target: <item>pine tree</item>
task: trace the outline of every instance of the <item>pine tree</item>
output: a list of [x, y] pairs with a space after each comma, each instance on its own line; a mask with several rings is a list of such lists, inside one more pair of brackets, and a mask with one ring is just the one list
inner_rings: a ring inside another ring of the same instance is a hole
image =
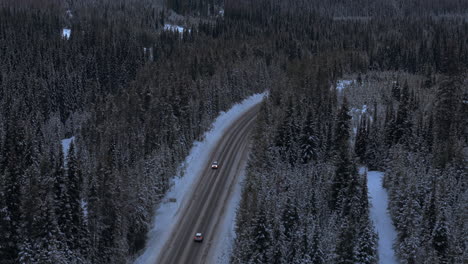
[[442, 215], [436, 224], [434, 230], [432, 234], [433, 236], [432, 240], [433, 246], [437, 254], [438, 260], [439, 258], [439, 263], [443, 264], [447, 263], [451, 263], [449, 260], [449, 248], [450, 238], [449, 233], [450, 233], [445, 214], [442, 214]]
[[2, 178], [0, 189], [0, 233], [3, 234], [0, 240], [0, 258], [7, 263], [14, 263], [17, 255], [17, 249], [15, 245], [15, 241], [17, 240], [15, 227], [12, 222], [12, 219], [10, 211], [6, 203], [5, 193], [3, 180]]
[[348, 100], [345, 96], [343, 99], [342, 105], [338, 113], [335, 128], [335, 146], [337, 152], [348, 148], [349, 146], [350, 130], [350, 123], [351, 117], [348, 112], [349, 112]]
[[320, 247], [320, 234], [317, 229], [317, 231], [314, 232], [311, 256], [312, 256], [312, 263], [315, 264], [324, 264], [325, 262], [324, 258], [324, 254]]
[[335, 155], [336, 171], [332, 186], [332, 208], [336, 209], [343, 206], [343, 197], [353, 177], [356, 177], [357, 171], [351, 158], [349, 141], [350, 137], [350, 123], [351, 117], [348, 113], [348, 106], [346, 96], [337, 117], [335, 136]]
[[320, 154], [318, 138], [315, 132], [314, 125], [312, 119], [312, 113], [308, 112], [305, 123], [303, 125], [302, 134], [301, 132], [300, 141], [301, 155], [302, 163], [306, 164], [312, 160], [317, 160]]
[[409, 145], [410, 141], [411, 141], [410, 137], [412, 136], [412, 122], [410, 114], [410, 108], [409, 87], [407, 81], [406, 81], [403, 87], [401, 94], [400, 103], [398, 108], [397, 115], [395, 123], [395, 128], [393, 142], [401, 144]]
[[369, 205], [367, 183], [367, 173], [365, 173], [363, 180], [361, 184], [361, 196], [359, 200], [360, 201], [356, 201], [358, 204], [360, 215], [359, 217], [354, 217], [360, 219], [356, 225], [357, 239], [354, 251], [354, 262], [357, 264], [373, 264], [378, 263], [377, 246], [378, 248], [378, 238], [373, 225], [370, 219], [369, 210]]
[[374, 264], [378, 263], [377, 246], [377, 235], [375, 232], [371, 222], [369, 221], [368, 217], [363, 216], [359, 227], [357, 241], [355, 248], [354, 259], [354, 263], [359, 264]]
[[254, 227], [253, 231], [254, 247], [253, 251], [254, 253], [252, 257], [253, 259], [253, 263], [268, 263], [267, 251], [270, 246], [271, 242], [271, 238], [268, 229], [268, 224], [265, 211], [264, 211], [263, 207], [261, 207], [253, 223]]
[[287, 160], [292, 166], [297, 162], [298, 158], [297, 147], [299, 139], [299, 135], [300, 129], [295, 117], [295, 113], [293, 105], [293, 98], [288, 99], [286, 114], [283, 121], [278, 129], [277, 135], [275, 140], [276, 146], [278, 146], [283, 157], [283, 159]]
[[456, 126], [458, 124], [463, 123], [463, 118], [460, 118], [460, 115], [467, 114], [458, 111], [461, 101], [460, 87], [461, 85], [460, 75], [455, 77], [446, 77], [443, 79], [437, 92], [435, 107], [434, 124], [434, 151], [435, 157], [434, 162], [436, 166], [442, 168], [446, 166], [446, 164], [454, 160], [459, 153], [457, 153], [455, 144]]
[[34, 255], [31, 257], [38, 263], [46, 263], [50, 264], [57, 263], [70, 263], [73, 258], [70, 256], [70, 252], [66, 244], [64, 235], [61, 232], [57, 221], [58, 217], [55, 213], [54, 204], [55, 200], [54, 195], [51, 189], [45, 192], [45, 200], [41, 207], [40, 214], [34, 221], [35, 230], [42, 230], [32, 242]]
[[400, 101], [401, 91], [400, 84], [398, 80], [394, 82], [392, 88], [391, 93], [392, 91], [392, 95], [395, 100]]
[[377, 106], [377, 103], [374, 103], [373, 120], [369, 125], [368, 132], [368, 142], [365, 155], [365, 159], [370, 170], [376, 170], [382, 168], [383, 164], [382, 163], [384, 151], [384, 139], [382, 131], [379, 125], [379, 118]]
[[72, 225], [72, 209], [70, 201], [69, 191], [70, 185], [69, 180], [65, 172], [64, 164], [64, 160], [62, 148], [59, 148], [59, 153], [58, 158], [54, 163], [54, 171], [52, 177], [53, 177], [55, 201], [53, 204], [55, 207], [55, 213], [57, 217], [57, 222], [61, 232], [68, 236], [68, 235], [73, 236], [71, 227]]
[[86, 255], [88, 248], [88, 244], [87, 237], [88, 237], [86, 224], [84, 218], [84, 212], [82, 206], [82, 177], [75, 151], [75, 146], [73, 141], [71, 141], [67, 158], [67, 163], [68, 191], [71, 218], [70, 225], [64, 228], [63, 232], [68, 231], [67, 236], [69, 248], [73, 250], [78, 254]]
[[361, 116], [361, 120], [357, 129], [357, 131], [354, 149], [356, 156], [360, 159], [361, 163], [365, 163], [366, 162], [365, 158], [366, 158], [367, 145], [368, 141], [368, 130], [367, 119], [364, 115], [362, 118]]
[[385, 120], [384, 126], [385, 138], [385, 142], [388, 147], [391, 147], [395, 142], [395, 137], [396, 125], [394, 113], [393, 104], [390, 104], [390, 106], [387, 106]]
[[98, 262], [98, 258], [99, 252], [98, 253], [99, 234], [101, 230], [100, 220], [101, 216], [100, 207], [101, 200], [99, 195], [99, 191], [100, 187], [97, 181], [96, 176], [89, 178], [90, 184], [89, 188], [88, 205], [88, 217], [87, 221], [89, 228], [89, 241], [90, 245], [89, 247], [88, 258], [92, 264]]
[[0, 187], [2, 202], [2, 208], [0, 208], [0, 215], [2, 224], [0, 229], [4, 235], [0, 239], [0, 259], [5, 260], [6, 263], [13, 263], [17, 261], [19, 250], [17, 246], [20, 242], [21, 232], [20, 234], [21, 222], [21, 205], [22, 201], [21, 188], [25, 175], [25, 171], [31, 164], [30, 156], [31, 144], [26, 138], [26, 133], [24, 129], [19, 123], [19, 121], [11, 122], [7, 127], [7, 133], [5, 138], [3, 159], [0, 163], [0, 173], [2, 181], [2, 187]]
[[61, 231], [58, 223], [57, 204], [55, 193], [54, 177], [56, 173], [54, 169], [56, 165], [50, 157], [44, 157], [41, 163], [40, 172], [33, 177], [34, 186], [30, 189], [35, 195], [28, 197], [28, 204], [29, 210], [35, 215], [27, 216], [28, 228], [25, 228], [23, 237], [21, 243], [19, 257], [21, 263], [73, 263], [74, 258], [66, 243], [65, 234]]
[[348, 219], [343, 219], [340, 227], [339, 227], [336, 250], [335, 252], [336, 256], [335, 263], [342, 264], [350, 264], [354, 263], [354, 246], [356, 235], [354, 229], [354, 227], [350, 224]]

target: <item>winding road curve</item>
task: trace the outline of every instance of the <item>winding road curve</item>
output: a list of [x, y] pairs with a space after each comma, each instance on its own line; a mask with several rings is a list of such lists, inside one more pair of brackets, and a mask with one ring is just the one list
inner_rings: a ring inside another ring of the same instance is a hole
[[[159, 255], [157, 264], [197, 264], [208, 263], [208, 257], [213, 252], [209, 252], [217, 242], [217, 231], [219, 230], [229, 199], [233, 192], [237, 180], [246, 164], [248, 156], [250, 143], [250, 133], [255, 123], [254, 122], [260, 106], [256, 105], [238, 119], [226, 130], [225, 134], [214, 150], [210, 155], [210, 161], [218, 160], [219, 164], [219, 169], [211, 169], [210, 164], [206, 164], [206, 168], [199, 177], [189, 201], [179, 214], [180, 216], [171, 234], [169, 239], [163, 247]], [[204, 239], [203, 243], [196, 243], [193, 239], [196, 232], [202, 232]]]

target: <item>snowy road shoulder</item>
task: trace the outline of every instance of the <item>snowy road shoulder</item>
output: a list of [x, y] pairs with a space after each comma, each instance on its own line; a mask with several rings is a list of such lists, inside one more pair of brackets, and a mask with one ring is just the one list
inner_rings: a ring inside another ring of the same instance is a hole
[[369, 194], [369, 200], [371, 204], [370, 211], [370, 217], [373, 222], [378, 235], [378, 246], [379, 264], [393, 264], [398, 263], [393, 250], [393, 244], [396, 239], [397, 235], [395, 228], [388, 212], [388, 196], [387, 191], [383, 188], [382, 183], [384, 173], [376, 171], [367, 171], [367, 182]]
[[213, 124], [212, 129], [204, 134], [204, 140], [201, 142], [195, 142], [188, 156], [181, 166], [183, 168], [180, 174], [173, 178], [171, 189], [167, 192], [163, 201], [167, 201], [172, 200], [177, 202], [164, 202], [160, 204], [155, 213], [154, 227], [149, 231], [147, 244], [144, 253], [136, 259], [135, 264], [155, 263], [158, 257], [159, 253], [171, 234], [179, 215], [178, 213], [184, 206], [192, 192], [191, 191], [202, 171], [208, 162], [210, 154], [215, 148], [217, 144], [224, 134], [226, 129], [236, 120], [254, 106], [261, 102], [267, 93], [253, 95], [238, 104], [234, 105], [228, 112], [221, 112]]

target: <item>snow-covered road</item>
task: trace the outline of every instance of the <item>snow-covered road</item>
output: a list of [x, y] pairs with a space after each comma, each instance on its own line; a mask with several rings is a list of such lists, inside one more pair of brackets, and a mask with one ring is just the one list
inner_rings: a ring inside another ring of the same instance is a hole
[[[153, 264], [161, 257], [160, 254], [165, 245], [173, 240], [171, 236], [175, 229], [180, 230], [182, 226], [177, 226], [181, 221], [188, 207], [194, 207], [193, 202], [197, 200], [197, 196], [193, 196], [194, 188], [198, 188], [200, 180], [209, 164], [214, 151], [222, 141], [227, 141], [224, 136], [228, 129], [239, 119], [262, 101], [266, 93], [254, 95], [233, 107], [226, 113], [221, 113], [214, 123], [212, 129], [204, 135], [204, 140], [201, 142], [195, 142], [194, 146], [182, 166], [181, 173], [173, 179], [173, 186], [166, 195], [164, 201], [175, 200], [174, 204], [169, 202], [163, 203], [156, 209], [154, 226], [148, 235], [148, 241], [145, 251], [135, 262], [137, 264]], [[237, 204], [232, 202], [227, 202], [227, 209], [223, 209], [223, 216], [234, 218], [236, 213], [230, 213], [236, 209]], [[218, 219], [224, 227], [219, 227], [219, 232], [231, 232], [231, 224], [233, 219]], [[225, 252], [207, 253], [211, 259], [230, 254]], [[191, 242], [192, 233], [188, 232], [184, 241]], [[229, 168], [226, 165], [222, 164], [217, 173]], [[217, 250], [226, 251], [230, 247], [216, 247]], [[170, 258], [182, 257], [176, 254], [171, 254]], [[232, 234], [225, 234], [225, 237], [232, 237]], [[202, 244], [209, 246], [208, 240]], [[233, 191], [234, 195], [239, 195], [237, 191]], [[175, 247], [185, 247], [180, 244]], [[202, 186], [209, 186], [205, 182]], [[202, 194], [197, 194], [200, 198]], [[164, 255], [169, 255], [166, 251]], [[226, 201], [232, 201], [230, 198]], [[173, 248], [169, 244], [169, 248]]]

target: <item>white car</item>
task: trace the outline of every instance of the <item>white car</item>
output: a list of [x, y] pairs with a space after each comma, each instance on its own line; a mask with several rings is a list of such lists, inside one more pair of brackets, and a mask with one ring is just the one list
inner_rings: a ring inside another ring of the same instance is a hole
[[217, 169], [218, 167], [218, 162], [217, 161], [213, 161], [211, 165], [212, 170], [213, 169]]
[[196, 233], [194, 239], [195, 242], [202, 242], [203, 240], [203, 238], [202, 233]]

